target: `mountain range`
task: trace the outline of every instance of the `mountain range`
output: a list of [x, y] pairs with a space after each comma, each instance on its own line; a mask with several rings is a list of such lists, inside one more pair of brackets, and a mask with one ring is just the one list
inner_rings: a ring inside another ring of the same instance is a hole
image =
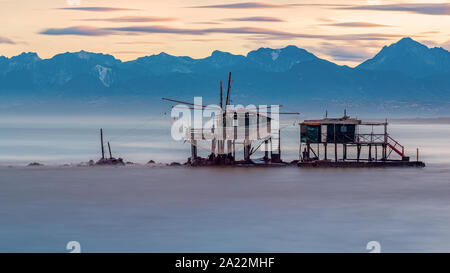
[[35, 53], [23, 53], [12, 58], [0, 57], [0, 109], [13, 109], [11, 105], [21, 105], [25, 108], [29, 106], [57, 102], [61, 105], [68, 104], [91, 105], [95, 107], [124, 105], [129, 108], [138, 105], [145, 107], [161, 106], [161, 96], [190, 100], [195, 96], [203, 96], [207, 103], [218, 103], [219, 79], [226, 83], [228, 71], [233, 72], [232, 97], [234, 103], [243, 103], [285, 104], [291, 107], [330, 108], [352, 107], [358, 110], [387, 111], [399, 109], [405, 112], [430, 113], [436, 114], [449, 108], [450, 102], [450, 52], [442, 48], [430, 48], [410, 38], [404, 38], [390, 46], [386, 46], [375, 56], [355, 67], [342, 66], [320, 58], [305, 50], [292, 45], [281, 49], [262, 48], [250, 52], [245, 56], [215, 50], [211, 56], [200, 59], [173, 56], [165, 53], [143, 57], [131, 61], [123, 62], [110, 55], [82, 51], [78, 52], [59, 54], [49, 59], [42, 59]]

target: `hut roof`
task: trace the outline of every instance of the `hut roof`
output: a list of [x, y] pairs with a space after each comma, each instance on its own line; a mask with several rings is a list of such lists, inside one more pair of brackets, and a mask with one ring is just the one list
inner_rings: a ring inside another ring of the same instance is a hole
[[356, 119], [352, 119], [346, 116], [342, 118], [327, 118], [315, 120], [306, 120], [299, 124], [306, 125], [319, 125], [338, 124], [357, 125], [361, 124], [363, 122], [360, 120]]

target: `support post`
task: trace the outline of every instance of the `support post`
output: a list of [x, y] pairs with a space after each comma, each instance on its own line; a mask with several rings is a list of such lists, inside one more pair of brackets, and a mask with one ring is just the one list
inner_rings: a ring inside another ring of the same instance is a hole
[[278, 152], [280, 159], [281, 162], [281, 130], [279, 130], [278, 133]]
[[265, 162], [269, 161], [269, 140], [265, 140], [265, 151], [264, 160]]
[[197, 149], [195, 137], [194, 133], [194, 129], [192, 127], [191, 130], [191, 164], [195, 164], [197, 157]]
[[383, 153], [383, 160], [386, 161], [387, 159], [387, 147], [388, 141], [387, 124], [387, 120], [386, 118], [384, 125], [384, 136]]
[[375, 145], [375, 161], [378, 161], [378, 145]]
[[343, 144], [343, 157], [344, 161], [347, 160], [347, 144]]
[[106, 143], [108, 144], [108, 146], [110, 158], [111, 160], [113, 158], [112, 155], [110, 144], [110, 142]]
[[307, 155], [306, 153], [307, 157], [308, 162], [311, 158], [310, 153], [311, 152], [310, 143], [307, 143]]
[[249, 137], [250, 132], [248, 131], [250, 130], [249, 125], [250, 120], [249, 119], [249, 114], [247, 111], [245, 114], [245, 130], [244, 149], [244, 160], [248, 162], [249, 160], [250, 162], [250, 149], [251, 147]]
[[302, 151], [302, 147], [301, 132], [301, 127], [298, 128], [300, 128], [299, 141], [299, 160], [301, 161], [303, 160]]
[[104, 154], [105, 154], [104, 150], [103, 135], [103, 130], [101, 127], [100, 132], [101, 143], [102, 159], [106, 158], [105, 157]]
[[335, 141], [335, 162], [338, 162], [338, 153], [337, 148], [337, 144]]
[[324, 143], [324, 159], [325, 161], [328, 160], [327, 153], [327, 143]]
[[220, 81], [220, 107], [223, 112], [223, 90], [222, 81]]
[[360, 162], [361, 148], [361, 144], [357, 144], [357, 162]]
[[335, 152], [335, 162], [339, 161], [338, 160], [337, 144], [336, 139], [336, 124], [333, 125], [334, 132], [334, 136]]
[[368, 158], [369, 162], [372, 161], [372, 144], [369, 144], [369, 151]]
[[216, 140], [214, 135], [215, 131], [214, 125], [212, 128], [212, 133], [213, 137], [211, 147], [211, 155], [213, 159], [215, 157], [216, 145]]

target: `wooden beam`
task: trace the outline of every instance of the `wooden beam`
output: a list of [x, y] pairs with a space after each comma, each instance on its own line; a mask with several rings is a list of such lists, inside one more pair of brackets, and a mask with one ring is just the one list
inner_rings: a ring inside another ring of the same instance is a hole
[[231, 77], [232, 73], [230, 71], [229, 74], [228, 85], [227, 92], [226, 101], [226, 105], [225, 107], [229, 105], [230, 103], [230, 97], [231, 81]]

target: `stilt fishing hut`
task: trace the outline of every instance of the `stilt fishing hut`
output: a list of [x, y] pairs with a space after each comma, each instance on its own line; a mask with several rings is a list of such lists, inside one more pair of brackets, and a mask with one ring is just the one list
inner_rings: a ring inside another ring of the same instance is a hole
[[[239, 109], [233, 109], [231, 110], [226, 110], [220, 115], [213, 118], [213, 126], [208, 128], [199, 128], [201, 129], [188, 128], [185, 139], [191, 142], [191, 156], [188, 162], [192, 165], [219, 165], [242, 164], [250, 164], [254, 163], [251, 158], [260, 148], [265, 153], [262, 162], [267, 163], [281, 163], [280, 134], [280, 129], [272, 128], [272, 118], [253, 110]], [[197, 147], [210, 153], [208, 158], [200, 158], [197, 153]], [[237, 151], [243, 151], [243, 158], [239, 160], [236, 154]]]
[[405, 148], [388, 133], [388, 122], [367, 122], [357, 119], [353, 119], [348, 116], [345, 111], [343, 118], [330, 118], [326, 115], [325, 119], [313, 120], [306, 120], [300, 124], [300, 157], [299, 166], [350, 167], [397, 166], [417, 166], [422, 167], [426, 165], [422, 162], [420, 162], [418, 156], [416, 161], [411, 161], [409, 157], [405, 155]]
[[[192, 110], [213, 111], [215, 114], [208, 126], [201, 126], [198, 128], [191, 126], [186, 129], [183, 138], [191, 143], [191, 156], [188, 160], [188, 164], [195, 166], [249, 164], [256, 164], [251, 158], [258, 150], [264, 150], [264, 156], [262, 159], [262, 164], [276, 163], [282, 163], [281, 157], [280, 136], [279, 120], [274, 121], [273, 116], [269, 116], [273, 107], [281, 107], [279, 106], [272, 106], [263, 108], [236, 106], [231, 106], [231, 98], [230, 94], [231, 86], [231, 72], [229, 72], [228, 85], [225, 103], [223, 100], [223, 94], [222, 81], [220, 81], [220, 101], [218, 106], [208, 106], [191, 103], [165, 98], [163, 100], [177, 103]], [[209, 156], [205, 158], [198, 157], [198, 148], [209, 152]], [[237, 160], [236, 151], [243, 149], [243, 160]], [[275, 113], [285, 115], [297, 115], [300, 113], [280, 113], [278, 108]]]

